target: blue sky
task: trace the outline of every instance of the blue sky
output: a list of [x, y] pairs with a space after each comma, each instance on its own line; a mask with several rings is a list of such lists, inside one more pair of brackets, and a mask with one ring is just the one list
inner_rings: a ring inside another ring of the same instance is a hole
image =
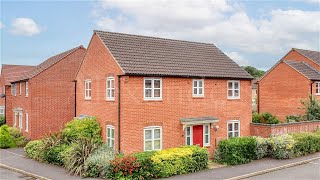
[[240, 1], [232, 0], [191, 0], [185, 1], [133, 0], [75, 1], [28, 1], [1, 1], [0, 29], [1, 33], [0, 45], [1, 51], [0, 60], [2, 64], [20, 64], [37, 65], [49, 57], [56, 54], [82, 44], [87, 47], [94, 29], [171, 38], [213, 43], [241, 65], [251, 65], [263, 69], [268, 69], [293, 47], [315, 50], [319, 51], [320, 37], [320, 21], [314, 21], [320, 18], [319, 0], [244, 0]]

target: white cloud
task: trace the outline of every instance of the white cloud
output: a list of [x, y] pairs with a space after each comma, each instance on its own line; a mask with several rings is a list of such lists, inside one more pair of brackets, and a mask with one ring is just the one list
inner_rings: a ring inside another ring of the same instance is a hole
[[320, 1], [320, 0], [293, 0], [296, 1], [308, 3], [318, 3], [319, 5]]
[[0, 29], [4, 28], [5, 26], [0, 20]]
[[266, 53], [279, 55], [284, 53], [293, 47], [312, 49], [319, 49], [320, 31], [320, 15], [320, 11], [305, 11], [297, 9], [283, 10], [285, 9], [275, 9], [271, 11], [266, 15], [264, 14], [259, 17], [249, 17], [243, 4], [238, 4], [238, 1], [216, 0], [189, 0], [185, 1], [153, 0], [144, 1], [140, 0], [104, 0], [94, 11], [97, 28], [105, 30], [165, 37], [190, 40], [214, 43], [220, 46], [231, 48], [235, 57], [241, 62], [239, 53], [244, 54]]
[[18, 35], [28, 36], [32, 36], [40, 33], [41, 32], [41, 28], [40, 27], [33, 19], [27, 18], [16, 18], [12, 23], [10, 32], [13, 34]]
[[237, 52], [227, 52], [226, 55], [228, 56], [233, 60], [239, 65], [241, 66], [245, 66], [249, 65], [249, 61], [246, 59], [241, 55]]

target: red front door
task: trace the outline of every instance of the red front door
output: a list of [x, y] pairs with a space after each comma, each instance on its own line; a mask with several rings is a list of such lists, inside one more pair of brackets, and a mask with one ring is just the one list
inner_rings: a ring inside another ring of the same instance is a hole
[[195, 125], [197, 126], [193, 126], [193, 145], [200, 145], [198, 146], [203, 147], [203, 125]]

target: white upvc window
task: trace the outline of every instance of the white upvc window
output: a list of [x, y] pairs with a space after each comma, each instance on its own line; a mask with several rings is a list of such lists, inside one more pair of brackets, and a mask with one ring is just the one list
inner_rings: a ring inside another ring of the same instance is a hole
[[240, 121], [238, 120], [230, 120], [232, 121], [228, 121], [227, 126], [228, 134], [228, 138], [236, 137], [240, 137]]
[[316, 84], [316, 95], [320, 95], [320, 82], [315, 82]]
[[17, 115], [16, 111], [14, 114], [14, 122], [13, 127], [16, 127], [18, 118]]
[[161, 100], [162, 98], [162, 79], [160, 78], [145, 78], [144, 81], [144, 99], [147, 100]]
[[16, 96], [16, 83], [12, 83], [14, 84], [11, 84], [11, 94], [14, 96]]
[[22, 91], [22, 83], [20, 81], [19, 86], [19, 94], [21, 97]]
[[25, 131], [28, 132], [29, 126], [29, 122], [28, 113], [25, 113]]
[[111, 101], [115, 100], [115, 82], [114, 84], [115, 80], [114, 77], [108, 77], [106, 83], [106, 99], [109, 100], [113, 100]]
[[192, 145], [193, 143], [193, 137], [192, 139], [193, 135], [193, 132], [192, 131], [193, 127], [191, 126], [187, 126], [185, 130], [186, 136], [186, 145]]
[[22, 123], [23, 120], [22, 113], [18, 113], [19, 119], [19, 129], [22, 130], [23, 126], [23, 121]]
[[85, 80], [85, 99], [87, 100], [91, 100], [91, 80]]
[[0, 115], [4, 116], [5, 112], [5, 106], [0, 106]]
[[152, 126], [150, 127], [145, 127], [144, 130], [144, 151], [162, 150], [162, 128], [157, 126], [156, 127]]
[[29, 92], [28, 83], [27, 81], [25, 84], [25, 89], [26, 97], [28, 97]]
[[203, 97], [204, 95], [204, 79], [194, 79], [193, 82], [193, 87], [192, 85], [193, 89], [193, 97]]
[[240, 99], [240, 81], [236, 80], [230, 80], [232, 81], [227, 81], [227, 85], [228, 87], [227, 89], [228, 99]]
[[204, 126], [203, 124], [203, 146], [210, 146], [210, 126], [209, 124], [205, 124]]
[[108, 147], [114, 148], [115, 142], [115, 133], [114, 126], [108, 125], [106, 127], [106, 142]]

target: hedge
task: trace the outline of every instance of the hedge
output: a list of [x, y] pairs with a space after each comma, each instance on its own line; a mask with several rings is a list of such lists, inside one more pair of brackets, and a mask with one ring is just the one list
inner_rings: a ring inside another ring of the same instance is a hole
[[134, 154], [128, 156], [115, 158], [110, 165], [110, 171], [109, 178], [114, 179], [141, 179], [162, 178], [169, 177], [174, 175], [195, 172], [207, 168], [208, 158], [208, 154], [207, 149], [196, 146], [186, 146], [184, 147], [176, 148], [172, 148], [159, 151], [151, 152], [146, 152]]
[[18, 129], [13, 127], [9, 127], [8, 125], [2, 125], [0, 128], [0, 148], [5, 148], [20, 147], [24, 146], [26, 143], [26, 138], [23, 136], [22, 135]]
[[215, 151], [214, 156], [214, 161], [225, 164], [230, 165], [244, 164], [256, 159], [260, 159], [264, 157], [271, 157], [277, 159], [286, 159], [308, 154], [320, 151], [320, 132], [319, 130], [313, 133], [309, 132], [286, 134], [288, 135], [269, 137], [271, 138], [253, 137], [245, 137], [231, 138], [226, 140], [222, 140]]

